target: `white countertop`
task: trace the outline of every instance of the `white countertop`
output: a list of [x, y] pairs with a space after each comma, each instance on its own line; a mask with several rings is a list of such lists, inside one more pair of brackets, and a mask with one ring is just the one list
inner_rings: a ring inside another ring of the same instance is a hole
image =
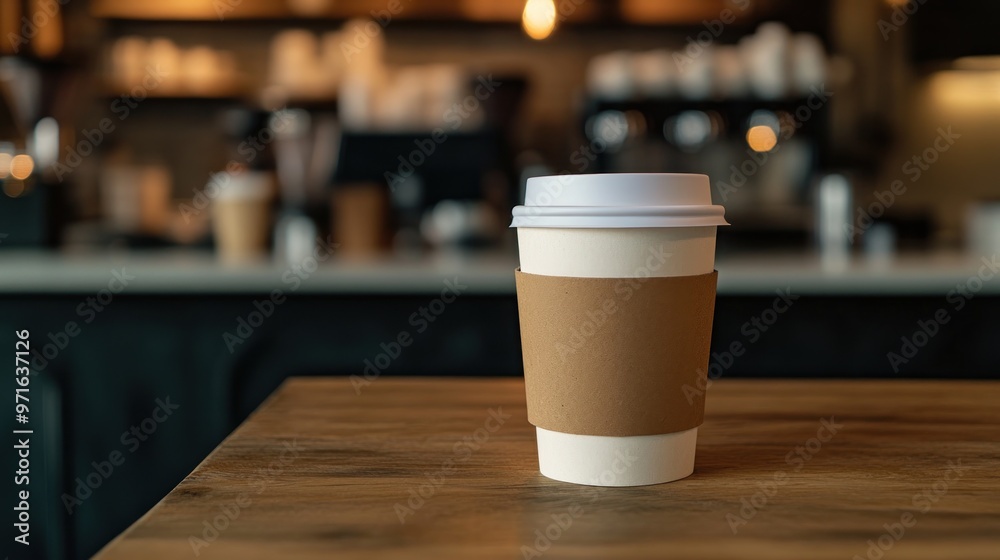
[[[105, 288], [122, 269], [128, 278], [127, 293], [182, 294], [265, 293], [279, 288], [288, 293], [319, 294], [430, 294], [442, 291], [446, 280], [468, 286], [466, 294], [513, 294], [516, 257], [503, 255], [471, 256], [437, 256], [418, 259], [387, 258], [363, 261], [331, 260], [310, 271], [267, 262], [236, 266], [221, 265], [211, 254], [194, 252], [149, 252], [78, 254], [10, 250], [0, 252], [0, 294], [92, 293]], [[982, 267], [984, 275], [993, 274], [980, 257], [948, 252], [904, 256], [878, 264], [858, 259], [839, 267], [823, 266], [818, 256], [762, 254], [723, 257], [718, 261], [720, 295], [762, 295], [786, 288], [797, 294], [830, 295], [946, 295], [962, 284], [981, 294], [1000, 294], [1000, 277], [982, 282], [975, 278]]]

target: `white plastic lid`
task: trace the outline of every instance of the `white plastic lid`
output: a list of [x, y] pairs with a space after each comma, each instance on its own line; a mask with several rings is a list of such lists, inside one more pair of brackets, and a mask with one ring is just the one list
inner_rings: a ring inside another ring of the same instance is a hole
[[244, 171], [237, 173], [232, 173], [224, 171], [212, 175], [204, 190], [206, 195], [217, 200], [252, 200], [265, 199], [272, 196], [273, 188], [273, 177], [269, 172], [253, 171]]
[[524, 205], [514, 207], [512, 227], [561, 228], [619, 228], [716, 226], [729, 225], [724, 219], [724, 206], [712, 204], [709, 177], [701, 174], [608, 174], [565, 175], [528, 178]]

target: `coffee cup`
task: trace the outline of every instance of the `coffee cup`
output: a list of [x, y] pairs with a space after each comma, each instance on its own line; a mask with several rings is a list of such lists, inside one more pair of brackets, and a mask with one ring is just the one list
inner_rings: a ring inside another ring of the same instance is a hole
[[708, 176], [692, 174], [592, 174], [529, 178], [524, 205], [514, 207], [512, 227], [517, 228], [520, 268], [516, 273], [529, 422], [536, 426], [540, 473], [559, 481], [598, 486], [636, 486], [676, 481], [693, 473], [697, 432], [704, 413], [704, 379], [708, 364], [716, 282], [714, 259], [717, 226], [726, 225], [723, 206], [712, 205]]
[[219, 257], [224, 262], [237, 263], [260, 260], [266, 256], [272, 221], [273, 177], [269, 172], [245, 171], [238, 173], [219, 173], [213, 176], [209, 185], [214, 192], [213, 211], [213, 224], [216, 246]]

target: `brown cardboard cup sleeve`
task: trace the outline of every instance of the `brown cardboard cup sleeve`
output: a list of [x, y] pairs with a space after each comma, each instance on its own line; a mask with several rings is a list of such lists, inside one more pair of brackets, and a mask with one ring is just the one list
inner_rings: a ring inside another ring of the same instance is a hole
[[632, 436], [681, 432], [701, 425], [704, 415], [704, 378], [708, 363], [718, 272], [701, 275], [654, 278], [581, 278], [537, 275], [515, 271], [529, 423], [548, 430], [573, 434], [612, 436]]

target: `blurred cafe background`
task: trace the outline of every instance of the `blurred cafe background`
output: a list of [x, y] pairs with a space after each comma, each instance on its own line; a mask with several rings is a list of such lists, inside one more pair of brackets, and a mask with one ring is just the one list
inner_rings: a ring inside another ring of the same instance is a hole
[[[705, 172], [732, 225], [719, 232], [719, 288], [709, 377], [996, 378], [1000, 281], [989, 281], [1000, 266], [1000, 191], [997, 174], [1000, 121], [1000, 3], [964, 0], [166, 0], [1, 0], [0, 5], [0, 323], [7, 333], [28, 328], [32, 350], [32, 424], [43, 457], [32, 463], [33, 558], [86, 558], [150, 509], [288, 376], [351, 375], [360, 400], [380, 376], [520, 376], [522, 369], [513, 276], [517, 249], [508, 218], [530, 176], [566, 173]], [[176, 406], [164, 421], [142, 423], [166, 400]], [[116, 451], [124, 459], [109, 470], [105, 463]]]

